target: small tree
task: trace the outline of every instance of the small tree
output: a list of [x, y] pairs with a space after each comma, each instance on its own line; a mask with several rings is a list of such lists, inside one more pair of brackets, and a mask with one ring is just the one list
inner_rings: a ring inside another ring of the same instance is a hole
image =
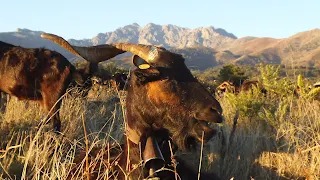
[[230, 64], [230, 65], [223, 66], [223, 67], [219, 72], [218, 76], [218, 80], [221, 82], [226, 81], [230, 81], [234, 84], [238, 86], [245, 80], [249, 78], [245, 75], [245, 74], [244, 70], [239, 67], [235, 65]]

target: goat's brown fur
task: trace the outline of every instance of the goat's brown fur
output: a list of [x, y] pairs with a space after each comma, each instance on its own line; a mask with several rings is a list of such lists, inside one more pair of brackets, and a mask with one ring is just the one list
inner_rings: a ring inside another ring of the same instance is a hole
[[223, 93], [228, 92], [234, 93], [236, 94], [242, 91], [248, 91], [253, 89], [254, 87], [259, 88], [260, 88], [262, 93], [266, 93], [266, 90], [264, 89], [259, 81], [251, 80], [246, 80], [238, 86], [234, 84], [235, 83], [229, 81], [225, 81], [219, 85], [216, 89], [216, 93], [217, 91], [218, 95], [222, 95]]
[[[147, 45], [124, 43], [112, 44], [115, 49], [108, 45], [98, 48], [93, 47], [81, 48], [81, 51], [77, 51], [78, 47], [69, 45], [63, 38], [53, 35], [46, 34], [45, 36], [57, 43], [71, 52], [84, 57], [87, 56], [86, 60], [96, 63], [95, 56], [99, 59], [107, 59], [127, 51], [134, 54], [133, 61], [137, 69], [131, 71], [127, 89], [126, 106], [127, 124], [130, 129], [134, 129], [140, 137], [138, 141], [141, 143], [142, 153], [145, 147], [145, 143], [148, 137], [153, 137], [157, 139], [159, 143], [171, 140], [177, 149], [184, 150], [193, 146], [196, 142], [201, 140], [204, 133], [203, 141], [208, 141], [216, 133], [215, 129], [210, 126], [211, 123], [219, 123], [223, 121], [222, 113], [222, 109], [219, 103], [199, 82], [191, 73], [184, 63], [184, 59], [181, 55], [170, 52], [163, 48]], [[136, 141], [134, 140], [124, 144], [125, 151], [129, 150], [128, 157], [126, 151], [120, 159], [119, 164], [124, 170], [128, 162], [131, 167], [131, 165], [140, 163], [139, 148], [138, 144], [132, 143]], [[170, 152], [160, 147], [164, 153], [165, 161], [170, 163]], [[138, 168], [135, 173], [131, 174], [133, 179], [138, 179], [142, 173]], [[105, 56], [100, 54], [109, 51]], [[87, 54], [91, 49], [93, 53]]]
[[80, 77], [82, 77], [77, 73], [74, 67], [67, 59], [57, 52], [41, 48], [35, 48], [33, 49], [16, 46], [6, 43], [0, 41], [0, 90], [12, 96], [16, 97], [20, 100], [31, 100], [39, 102], [46, 112], [50, 111], [49, 116], [53, 116], [51, 120], [55, 131], [60, 131], [61, 125], [59, 113], [55, 112], [60, 108], [61, 101], [58, 101], [61, 96], [65, 93], [68, 86], [73, 78]]

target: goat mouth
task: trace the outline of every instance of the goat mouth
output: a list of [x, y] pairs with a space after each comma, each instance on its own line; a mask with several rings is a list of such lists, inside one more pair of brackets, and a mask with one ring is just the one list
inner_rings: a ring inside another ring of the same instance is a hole
[[203, 142], [205, 143], [209, 141], [216, 133], [217, 123], [205, 121], [206, 120], [196, 120], [198, 121], [194, 128], [195, 134], [195, 139], [196, 139], [200, 142], [204, 141]]
[[203, 120], [199, 120], [199, 122], [201, 125], [211, 129], [215, 129], [216, 128], [218, 123], [205, 121]]

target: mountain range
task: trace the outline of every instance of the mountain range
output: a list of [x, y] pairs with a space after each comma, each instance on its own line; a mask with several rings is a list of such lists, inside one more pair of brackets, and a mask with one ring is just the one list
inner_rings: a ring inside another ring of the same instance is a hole
[[[126, 42], [157, 45], [162, 46], [175, 52], [182, 54], [186, 59], [186, 63], [190, 68], [203, 70], [212, 67], [231, 63], [245, 65], [254, 65], [259, 63], [276, 64], [280, 64], [291, 67], [295, 66], [312, 67], [320, 67], [320, 29], [314, 29], [309, 31], [301, 32], [287, 38], [278, 39], [269, 37], [248, 37], [238, 38], [233, 34], [221, 28], [207, 27], [201, 27], [193, 29], [185, 28], [173, 25], [159, 25], [150, 23], [142, 27], [135, 23], [117, 29], [111, 32], [101, 33], [90, 39], [68, 39], [71, 44], [79, 46], [92, 46], [102, 44], [107, 44], [117, 42]], [[15, 32], [6, 32], [0, 33], [0, 40], [12, 44], [32, 48], [43, 47], [55, 50], [61, 53], [71, 61], [73, 61], [78, 58], [51, 42], [40, 38], [41, 31], [34, 31], [26, 29], [19, 29]], [[124, 63], [129, 63], [127, 58], [122, 58]]]

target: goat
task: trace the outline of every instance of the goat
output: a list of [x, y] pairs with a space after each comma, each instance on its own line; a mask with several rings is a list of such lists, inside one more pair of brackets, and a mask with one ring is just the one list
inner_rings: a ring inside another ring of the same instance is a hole
[[232, 82], [228, 81], [225, 81], [219, 85], [216, 89], [216, 93], [220, 96], [221, 96], [226, 92], [228, 92], [235, 93], [236, 91], [235, 87]]
[[20, 100], [31, 100], [39, 102], [45, 111], [49, 112], [48, 117], [52, 117], [51, 122], [52, 120], [54, 131], [59, 132], [61, 127], [59, 113], [55, 112], [60, 108], [61, 102], [57, 100], [65, 93], [68, 86], [73, 79], [79, 84], [83, 83], [82, 77], [75, 69], [75, 68], [67, 59], [57, 52], [42, 48], [25, 48], [6, 43], [0, 41], [0, 91], [16, 97]]
[[[223, 121], [222, 113], [222, 109], [219, 103], [202, 85], [191, 73], [184, 62], [184, 58], [179, 54], [173, 53], [163, 48], [150, 45], [123, 43], [112, 44], [116, 50], [114, 54], [120, 54], [124, 52], [130, 52], [134, 55], [132, 59], [133, 63], [137, 68], [130, 72], [131, 75], [128, 81], [126, 103], [126, 136], [129, 140], [124, 145], [125, 152], [120, 156], [119, 165], [128, 171], [133, 171], [133, 164], [140, 164], [139, 143], [143, 152], [148, 151], [148, 140], [156, 141], [162, 151], [165, 164], [170, 164], [170, 152], [162, 144], [168, 140], [172, 141], [177, 150], [188, 150], [195, 146], [198, 142], [202, 141], [207, 142], [215, 135], [216, 131], [212, 125]], [[84, 58], [88, 61], [95, 61], [78, 51], [61, 37], [50, 34], [43, 34], [42, 36], [55, 42], [71, 52]], [[139, 167], [129, 175], [135, 178], [149, 176], [148, 169], [144, 174]], [[103, 47], [95, 50], [98, 59], [103, 59], [103, 55], [98, 54], [104, 52]], [[163, 177], [159, 172], [158, 177]], [[125, 178], [120, 175], [119, 179]], [[93, 47], [86, 47], [89, 49], [95, 48]], [[129, 167], [125, 165], [129, 162]], [[159, 170], [159, 167], [154, 168]]]
[[[247, 91], [252, 90], [253, 87], [261, 87], [259, 81], [252, 81], [246, 80], [238, 86], [236, 86], [233, 82], [227, 81], [225, 81], [219, 85], [216, 89], [218, 96], [222, 96], [225, 92], [229, 92], [237, 94], [242, 91]], [[261, 88], [261, 92], [265, 94], [266, 92], [267, 91], [263, 88]]]

